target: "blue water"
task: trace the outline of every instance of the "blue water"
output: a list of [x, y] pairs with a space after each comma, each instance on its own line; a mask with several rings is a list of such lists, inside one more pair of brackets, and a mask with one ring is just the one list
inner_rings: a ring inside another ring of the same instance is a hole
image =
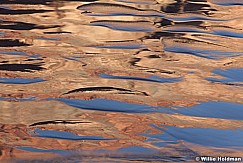
[[32, 97], [20, 98], [6, 97], [0, 97], [0, 101], [33, 101], [37, 98], [36, 97]]
[[31, 55], [24, 52], [18, 51], [0, 51], [0, 56], [2, 54], [6, 55], [21, 56], [27, 56], [25, 57], [40, 59], [41, 55], [39, 54], [35, 54]]
[[166, 30], [168, 29], [163, 30], [164, 32], [175, 33], [193, 33], [208, 34], [219, 36], [222, 36], [236, 38], [243, 38], [243, 33], [233, 32], [232, 31], [220, 30], [208, 31], [202, 30], [191, 28], [190, 27], [186, 28], [183, 27], [183, 28], [170, 29]]
[[242, 148], [243, 146], [243, 138], [242, 140], [243, 131], [242, 129], [228, 130], [223, 130], [212, 128], [181, 128], [173, 127], [169, 126], [164, 129], [156, 127], [154, 128], [161, 130], [163, 133], [160, 138], [161, 140], [170, 138], [173, 140], [175, 139], [204, 146], [219, 147], [238, 148]]
[[191, 116], [213, 118], [225, 119], [236, 120], [243, 120], [243, 114], [238, 114], [243, 112], [243, 104], [232, 103], [228, 102], [218, 101], [220, 102], [216, 102], [210, 101], [212, 102], [204, 102], [200, 104], [194, 106], [190, 108], [182, 108], [176, 107], [178, 110], [174, 112], [181, 114]]
[[243, 5], [243, 4], [242, 0], [224, 0], [222, 1], [216, 0], [216, 2], [212, 1], [212, 3], [214, 3], [218, 5], [225, 6], [230, 6], [228, 7], [238, 5], [240, 6]]
[[137, 77], [129, 76], [117, 76], [105, 74], [100, 74], [99, 76], [102, 78], [117, 79], [131, 80], [135, 80], [149, 82], [167, 83], [170, 83], [182, 81], [183, 78], [164, 78], [156, 76], [151, 76], [148, 78]]
[[[235, 84], [233, 83], [243, 82], [243, 68], [231, 68], [229, 69], [223, 70], [217, 69], [213, 70], [213, 73], [219, 75], [223, 77], [224, 78], [205, 78], [206, 80], [214, 82], [224, 83], [228, 83]], [[243, 85], [242, 83], [241, 85]]]
[[153, 112], [157, 111], [153, 108], [157, 108], [148, 105], [136, 104], [132, 104], [124, 102], [116, 101], [117, 100], [99, 99], [88, 100], [74, 99], [59, 98], [57, 99], [48, 99], [51, 100], [57, 100], [66, 104], [70, 106], [76, 107], [81, 109], [92, 110], [100, 111], [113, 112], [135, 113], [146, 113]]
[[71, 140], [110, 140], [112, 139], [105, 138], [98, 136], [79, 136], [69, 132], [61, 131], [49, 130], [45, 130], [35, 129], [34, 132], [33, 136], [44, 138], [62, 139]]
[[29, 84], [41, 82], [47, 81], [41, 78], [1, 78], [0, 76], [0, 83], [7, 84]]
[[18, 51], [0, 51], [0, 54], [13, 55], [18, 55], [27, 56], [27, 53]]
[[[0, 142], [5, 142], [0, 145], [0, 161], [4, 157], [22, 159], [21, 152], [29, 159], [38, 159], [32, 162], [41, 162], [45, 155], [56, 154], [64, 156], [64, 158], [51, 160], [49, 162], [77, 162], [85, 162], [86, 158], [98, 161], [106, 157], [108, 161], [121, 162], [194, 162], [195, 157], [209, 150], [209, 155], [219, 155], [220, 152], [229, 151], [221, 156], [234, 155], [232, 149], [243, 151], [243, 130], [240, 125], [243, 120], [243, 104], [241, 95], [243, 83], [243, 70], [241, 66], [243, 52], [242, 43], [243, 33], [241, 29], [242, 19], [242, 0], [202, 0], [174, 1], [118, 0], [110, 1], [106, 8], [93, 8], [87, 4], [85, 10], [92, 9], [91, 13], [78, 10], [78, 6], [91, 3], [96, 4], [102, 2], [97, 0], [79, 1], [70, 1], [39, 0], [35, 1], [21, 0], [2, 0], [0, 7], [0, 41], [1, 47], [0, 54], [1, 72], [0, 83], [2, 87], [0, 93], [0, 109], [1, 115], [0, 132], [2, 136]], [[195, 63], [184, 62], [184, 53], [197, 60], [198, 67]], [[207, 121], [206, 128], [201, 128], [196, 121], [197, 117]], [[205, 87], [205, 91], [190, 95], [190, 88], [200, 86], [199, 92]], [[188, 83], [183, 76], [192, 72], [195, 77], [187, 76], [193, 84]], [[172, 114], [184, 118], [181, 125], [179, 120], [174, 121]], [[83, 123], [87, 123], [84, 132], [83, 127], [79, 128]], [[164, 78], [160, 76], [164, 74], [172, 76]], [[77, 156], [69, 156], [77, 151]], [[225, 121], [229, 124], [221, 123], [216, 121]], [[129, 74], [140, 74], [141, 77]], [[217, 96], [211, 93], [217, 91]], [[125, 75], [111, 75], [120, 73]], [[189, 123], [183, 125], [184, 120]], [[233, 97], [224, 96], [229, 94]], [[19, 76], [14, 78], [8, 76]], [[17, 119], [12, 118], [16, 115]]]
[[[0, 35], [1, 37], [5, 35], [5, 32], [0, 32]], [[0, 20], [1, 20], [1, 19], [0, 18]]]
[[201, 49], [203, 50], [197, 49], [199, 50], [186, 47], [180, 47], [173, 46], [169, 47], [165, 47], [165, 51], [177, 53], [189, 54], [204, 58], [211, 59], [221, 59], [227, 57], [235, 57], [243, 54], [243, 53], [229, 52], [223, 51], [211, 50], [207, 50]]
[[242, 112], [243, 112], [243, 104], [240, 104], [220, 101], [218, 102], [214, 101], [208, 102], [203, 102], [190, 108], [188, 107], [182, 108], [184, 107], [173, 107], [176, 109], [161, 107], [163, 106], [155, 106], [157, 107], [147, 105], [139, 104], [133, 104], [114, 100], [102, 99], [85, 100], [77, 99], [73, 99], [59, 98], [55, 99], [51, 98], [46, 100], [56, 100], [77, 108], [88, 110], [93, 110], [111, 112], [137, 113], [152, 113], [154, 112], [170, 114], [180, 114], [190, 116], [192, 116], [210, 118], [214, 118], [234, 120], [243, 120], [243, 114], [238, 114]]

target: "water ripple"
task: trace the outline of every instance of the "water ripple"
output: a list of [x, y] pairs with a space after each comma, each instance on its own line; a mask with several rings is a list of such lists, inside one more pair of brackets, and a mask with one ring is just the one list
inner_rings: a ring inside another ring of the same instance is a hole
[[227, 57], [234, 57], [239, 56], [243, 54], [243, 51], [242, 53], [232, 52], [221, 51], [215, 50], [209, 50], [201, 49], [203, 50], [198, 49], [194, 49], [187, 47], [171, 46], [172, 47], [168, 46], [170, 47], [165, 47], [164, 50], [170, 52], [178, 53], [189, 54], [204, 58], [211, 59], [221, 59]]
[[181, 114], [189, 116], [203, 117], [208, 118], [217, 118], [221, 119], [238, 120], [243, 120], [243, 115], [238, 113], [240, 113], [243, 112], [243, 104], [240, 104], [228, 102], [218, 101], [220, 102], [216, 102], [210, 101], [212, 102], [204, 102], [200, 104], [196, 105], [191, 108], [188, 108], [174, 107], [178, 109], [179, 110], [175, 110], [175, 112]]
[[163, 78], [156, 76], [151, 76], [148, 78], [135, 77], [131, 76], [116, 76], [105, 74], [100, 74], [99, 76], [103, 78], [116, 79], [134, 80], [144, 81], [149, 82], [167, 83], [169, 83], [178, 82], [182, 80], [184, 78], [179, 77], [181, 78]]
[[164, 132], [164, 133], [161, 138], [162, 139], [163, 139], [170, 136], [171, 140], [177, 139], [178, 140], [182, 140], [188, 142], [205, 146], [219, 147], [223, 148], [227, 147], [229, 148], [233, 148], [237, 149], [238, 148], [242, 148], [243, 144], [243, 139], [241, 139], [241, 138], [243, 134], [243, 130], [237, 129], [239, 130], [223, 130], [207, 128], [184, 128], [170, 127], [166, 127], [166, 129], [162, 129], [156, 126], [154, 126], [155, 128], [160, 130]]
[[4, 78], [0, 77], [0, 83], [7, 84], [29, 84], [41, 82], [47, 81], [41, 78]]
[[33, 136], [43, 138], [51, 138], [58, 139], [75, 140], [112, 140], [110, 139], [105, 138], [98, 136], [79, 136], [69, 132], [60, 131], [50, 130], [44, 130], [36, 129], [32, 132], [34, 132]]
[[218, 75], [220, 75], [224, 77], [223, 79], [215, 78], [204, 78], [209, 81], [222, 83], [227, 84], [243, 85], [243, 84], [239, 84], [239, 82], [243, 82], [243, 75], [242, 77], [243, 72], [243, 68], [230, 68], [232, 69], [221, 70], [219, 69], [213, 70], [213, 74], [214, 73]]
[[[30, 152], [34, 152], [49, 153], [55, 153], [61, 155], [65, 155], [70, 154], [70, 151], [68, 150], [50, 149], [46, 149], [36, 148], [28, 146], [20, 146], [15, 148], [17, 149]], [[17, 161], [20, 162], [22, 161]]]
[[46, 100], [57, 100], [61, 102], [63, 102], [68, 105], [71, 106], [82, 109], [93, 110], [101, 111], [114, 112], [134, 113], [143, 113], [156, 112], [156, 107], [153, 107], [148, 105], [136, 104], [132, 104], [124, 102], [116, 101], [117, 100], [98, 99], [90, 100], [72, 99], [67, 99], [63, 98], [51, 99], [52, 98]]

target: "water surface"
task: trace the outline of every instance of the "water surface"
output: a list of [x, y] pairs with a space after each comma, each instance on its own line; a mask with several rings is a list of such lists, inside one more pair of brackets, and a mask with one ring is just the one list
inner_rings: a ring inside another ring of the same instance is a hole
[[99, 0], [80, 1], [54, 0], [2, 0], [0, 6], [0, 140], [0, 161], [15, 162], [54, 162], [94, 162], [98, 160], [102, 162], [172, 162], [183, 161], [194, 162], [196, 156], [242, 156], [243, 102], [242, 78], [243, 52], [243, 6], [241, 0], [113, 0], [109, 1]]

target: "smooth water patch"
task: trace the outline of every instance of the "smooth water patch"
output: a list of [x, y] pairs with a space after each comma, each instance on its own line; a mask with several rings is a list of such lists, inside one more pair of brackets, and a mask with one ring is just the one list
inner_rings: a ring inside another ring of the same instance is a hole
[[231, 31], [221, 30], [216, 30], [210, 33], [212, 34], [222, 36], [230, 37], [237, 38], [243, 38], [243, 33], [239, 33]]
[[99, 76], [102, 78], [117, 79], [133, 80], [136, 80], [150, 82], [166, 83], [172, 83], [181, 81], [184, 78], [179, 77], [181, 78], [163, 78], [156, 76], [151, 76], [147, 78], [136, 77], [128, 76], [116, 76], [105, 74], [100, 74]]
[[243, 138], [242, 140], [243, 134], [243, 130], [239, 129], [235, 130], [224, 130], [208, 128], [184, 128], [170, 127], [170, 126], [165, 129], [163, 129], [153, 125], [155, 128], [160, 130], [164, 133], [161, 138], [162, 139], [167, 139], [167, 137], [171, 137], [171, 139], [177, 139], [178, 141], [182, 140], [183, 141], [192, 143], [205, 146], [217, 147], [226, 148], [242, 148], [243, 146]]
[[60, 98], [54, 99], [50, 98], [46, 100], [56, 100], [62, 102], [63, 102], [68, 105], [71, 106], [82, 109], [93, 110], [102, 111], [115, 112], [134, 113], [144, 113], [157, 112], [156, 108], [158, 109], [158, 107], [154, 107], [148, 105], [136, 104], [131, 104], [126, 102], [122, 102], [114, 100], [102, 99], [85, 100], [75, 99], [70, 99]]
[[194, 49], [187, 47], [172, 46], [170, 47], [165, 47], [164, 50], [168, 52], [178, 53], [189, 54], [204, 58], [211, 59], [221, 59], [225, 57], [233, 57], [238, 56], [243, 54], [243, 53], [229, 52], [214, 50]]
[[125, 102], [122, 102], [114, 100], [103, 99], [83, 100], [79, 99], [53, 98], [45, 99], [47, 100], [56, 100], [64, 103], [67, 105], [78, 108], [83, 109], [89, 110], [104, 111], [113, 112], [136, 113], [151, 113], [155, 112], [169, 114], [179, 114], [189, 116], [203, 117], [210, 118], [228, 119], [233, 120], [243, 120], [243, 115], [239, 113], [243, 112], [243, 104], [239, 104], [226, 102], [205, 102], [190, 108], [174, 107], [174, 109], [170, 108], [166, 108], [161, 106], [153, 106], [138, 104], [133, 104]]
[[210, 101], [212, 102], [204, 102], [200, 104], [196, 105], [191, 108], [188, 108], [174, 107], [178, 110], [175, 110], [175, 112], [181, 114], [189, 116], [203, 117], [208, 118], [217, 118], [221, 119], [238, 120], [243, 120], [243, 114], [239, 114], [242, 113], [243, 113], [243, 104], [232, 103], [228, 102], [216, 102]]
[[49, 130], [45, 130], [35, 129], [34, 132], [33, 136], [37, 137], [46, 138], [62, 139], [69, 140], [114, 140], [112, 139], [105, 138], [98, 136], [79, 136], [69, 132], [61, 131]]
[[41, 82], [47, 81], [41, 78], [1, 78], [0, 76], [0, 83], [7, 84], [29, 84]]
[[243, 84], [239, 84], [239, 82], [243, 82], [243, 68], [233, 68], [224, 70], [217, 69], [213, 70], [213, 74], [214, 73], [218, 75], [220, 75], [225, 78], [222, 79], [218, 78], [204, 78], [209, 81], [222, 83], [227, 84], [232, 84], [236, 85], [243, 86]]

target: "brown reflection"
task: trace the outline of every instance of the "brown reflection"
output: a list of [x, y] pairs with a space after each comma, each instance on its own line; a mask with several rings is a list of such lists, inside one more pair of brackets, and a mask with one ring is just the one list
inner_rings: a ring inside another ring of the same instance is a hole
[[[192, 157], [199, 155], [224, 155], [228, 154], [234, 156], [240, 155], [240, 151], [232, 148], [217, 148], [195, 144], [191, 144], [185, 141], [175, 140], [178, 144], [155, 145], [156, 140], [149, 141], [150, 137], [143, 135], [147, 134], [156, 135], [165, 133], [151, 126], [152, 125], [159, 126], [163, 129], [169, 126], [184, 128], [207, 128], [220, 130], [225, 129], [242, 129], [242, 121], [216, 118], [189, 116], [178, 114], [154, 113], [123, 113], [103, 111], [93, 111], [97, 108], [84, 109], [69, 106], [62, 102], [54, 100], [61, 98], [82, 100], [109, 99], [127, 103], [152, 107], [156, 112], [157, 106], [161, 106], [172, 109], [178, 109], [174, 106], [190, 107], [205, 101], [222, 101], [234, 103], [242, 103], [242, 90], [238, 87], [218, 83], [208, 82], [205, 78], [215, 78], [214, 69], [242, 68], [243, 58], [242, 59], [243, 46], [242, 39], [236, 34], [241, 34], [243, 29], [241, 15], [243, 9], [232, 5], [228, 11], [225, 6], [212, 5], [205, 0], [190, 1], [186, 0], [164, 0], [150, 1], [153, 5], [141, 3], [139, 4], [132, 0], [108, 1], [112, 4], [131, 6], [126, 9], [133, 9], [126, 15], [122, 15], [125, 10], [118, 7], [121, 15], [105, 16], [96, 16], [81, 14], [77, 7], [94, 1], [22, 0], [2, 0], [1, 4], [5, 6], [0, 12], [0, 78], [39, 78], [46, 79], [46, 82], [28, 84], [1, 84], [0, 89], [0, 161], [10, 159], [19, 159], [35, 160], [53, 158], [61, 155], [54, 150], [64, 151], [77, 150], [74, 154], [77, 160], [82, 160], [83, 151], [87, 151], [86, 156], [91, 156], [95, 159], [99, 158], [94, 151], [91, 155], [89, 151], [102, 150], [108, 150], [113, 153], [120, 149], [136, 146], [155, 150], [163, 160], [178, 161], [194, 161]], [[37, 129], [43, 131], [53, 131], [71, 134], [77, 136], [98, 136], [112, 140], [73, 140], [56, 137], [38, 137], [33, 133]], [[156, 83], [143, 80], [125, 80], [131, 78], [136, 79], [149, 79], [153, 76], [159, 78], [182, 78], [182, 80], [174, 83]], [[156, 15], [132, 16], [138, 12], [137, 10], [154, 11], [162, 15]], [[223, 55], [216, 59], [199, 56], [197, 52], [210, 56], [215, 51]], [[111, 158], [108, 153], [102, 158], [120, 161], [129, 156], [118, 153], [119, 158]], [[106, 74], [122, 78], [102, 78], [99, 74]], [[229, 21], [212, 21], [205, 18], [224, 19]], [[223, 52], [230, 52], [238, 54], [238, 56], [228, 56]], [[110, 8], [99, 8], [101, 12], [107, 13]], [[221, 31], [233, 36], [215, 34]], [[20, 147], [31, 147], [34, 151], [18, 148]], [[198, 20], [190, 17], [199, 17], [205, 15]], [[153, 154], [147, 157], [155, 157]], [[106, 2], [101, 0], [101, 4]]]

